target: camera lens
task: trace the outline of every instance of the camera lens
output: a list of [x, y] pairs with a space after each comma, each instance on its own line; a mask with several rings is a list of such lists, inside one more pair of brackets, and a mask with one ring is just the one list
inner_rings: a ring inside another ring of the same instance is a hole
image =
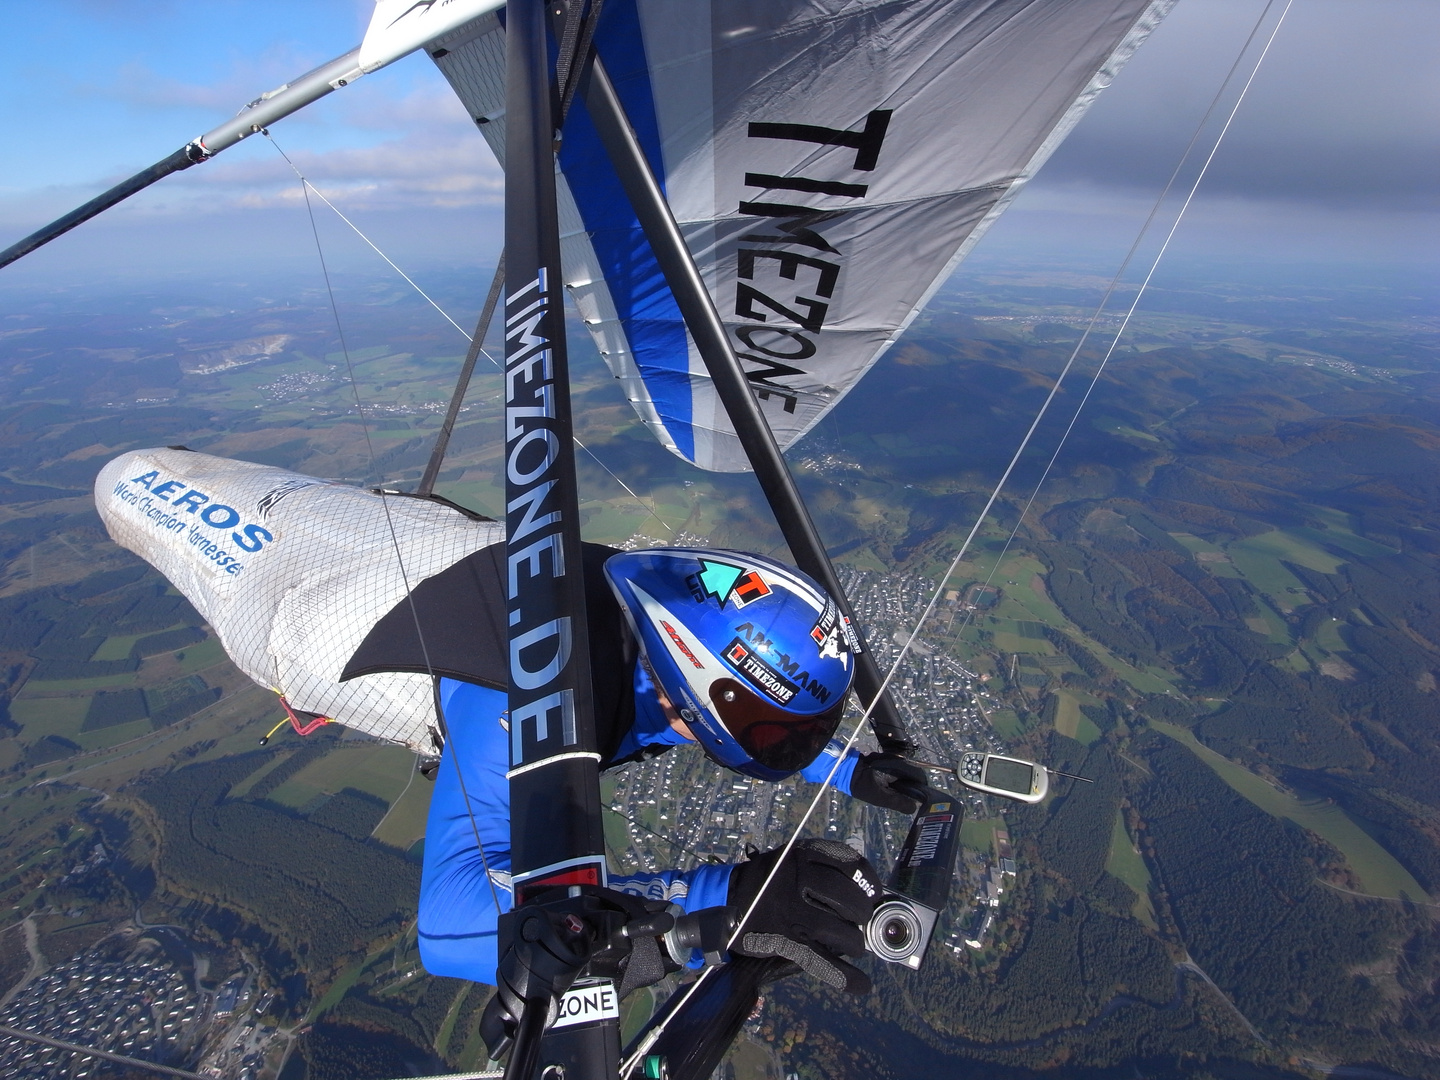
[[916, 954], [922, 943], [923, 931], [919, 917], [911, 904], [902, 899], [891, 899], [879, 905], [866, 929], [867, 948], [881, 960], [894, 963], [905, 962]]
[[886, 945], [893, 950], [900, 951], [907, 948], [913, 937], [910, 926], [902, 917], [892, 917], [886, 921], [881, 930], [882, 937]]

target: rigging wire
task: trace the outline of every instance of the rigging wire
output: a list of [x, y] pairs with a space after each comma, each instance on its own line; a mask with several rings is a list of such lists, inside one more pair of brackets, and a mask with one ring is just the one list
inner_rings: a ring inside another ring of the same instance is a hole
[[[368, 454], [370, 471], [378, 483], [380, 479], [368, 420], [364, 407], [332, 285], [309, 193], [313, 186], [298, 171], [291, 160], [266, 130], [266, 137], [301, 179], [303, 196], [325, 283], [328, 297], [348, 375]], [[425, 635], [422, 629], [395, 527], [389, 499], [381, 492], [377, 492], [383, 512], [401, 581], [412, 617], [426, 670], [433, 684], [438, 688], [438, 682], [430, 659]], [[454, 764], [463, 799], [466, 804], [485, 876], [498, 912], [500, 903], [494, 880], [479, 832], [457, 756], [452, 750], [451, 759]], [[436, 700], [436, 715], [442, 727], [446, 727], [442, 710]], [[447, 742], [449, 733], [446, 729]], [[328, 205], [334, 206], [325, 200]]]
[[312, 192], [348, 226], [448, 322], [469, 341], [471, 335], [457, 322], [404, 271], [392, 260], [332, 202], [300, 172], [291, 159], [284, 153], [266, 129], [264, 133], [301, 181], [303, 189], [306, 193], [307, 209], [309, 202], [308, 192]]
[[[1187, 145], [1107, 288], [1071, 354], [1071, 362], [1076, 358], [1096, 329], [1097, 324], [1158, 214], [1221, 100], [1239, 70], [1245, 54], [1249, 51], [1277, 0], [1268, 0], [1265, 6], [1200, 120]], [[1009, 550], [1097, 385], [1174, 233], [1224, 135], [1222, 129], [1149, 271], [1095, 371], [1046, 465], [1025, 503], [984, 583], [988, 587], [997, 575]], [[1248, 80], [1226, 123], [1227, 128], [1249, 87]], [[973, 619], [973, 607], [967, 614], [958, 633], [962, 635]], [[1283, 12], [1275, 28], [1277, 32], [1285, 17]]]
[[[726, 944], [727, 952], [743, 936], [746, 924], [822, 800], [828, 795], [840, 766], [864, 730], [875, 704], [888, 688], [942, 596], [947, 581], [965, 555], [1023, 455], [1079, 354], [1078, 345], [1056, 380], [957, 553], [951, 561], [914, 628], [891, 665], [871, 705], [865, 709], [789, 839]], [[1192, 186], [1135, 296], [1122, 326], [1103, 359], [1107, 362], [1154, 275], [1279, 32], [1294, 1], [1287, 1]], [[621, 1077], [631, 1076], [669, 1023], [714, 969], [708, 968], [684, 991], [684, 997], [621, 1064]], [[1276, 0], [1269, 0], [1257, 20], [1256, 31], [1261, 26]], [[1254, 30], [1237, 57], [1236, 66], [1256, 36]]]
[[[265, 129], [263, 133], [281, 155], [300, 181], [309, 211], [309, 192], [313, 193], [409, 284], [448, 322], [464, 336], [471, 349], [462, 368], [462, 377], [467, 383], [474, 364], [470, 352], [483, 356], [499, 370], [504, 370], [501, 362], [480, 344], [484, 331], [478, 325], [475, 337], [469, 333], [347, 217], [305, 176]], [[677, 531], [656, 512], [652, 501], [647, 503], [587, 446], [572, 433], [572, 441], [592, 459], [608, 475], [673, 536]], [[503, 251], [492, 284], [491, 295], [498, 295], [497, 283], [503, 284]], [[445, 423], [453, 426], [453, 418], [448, 413], [458, 414], [459, 403], [453, 396]], [[442, 438], [448, 442], [448, 432], [442, 424]], [[486, 311], [494, 307], [487, 298]], [[481, 325], [489, 322], [482, 316]], [[315, 223], [311, 212], [312, 228]]]
[[208, 1080], [202, 1074], [136, 1058], [51, 1038], [37, 1033], [7, 1026], [0, 1026], [0, 1035], [8, 1036], [38, 1043], [60, 1050], [113, 1062], [133, 1068], [170, 1076], [180, 1077], [186, 1080]]

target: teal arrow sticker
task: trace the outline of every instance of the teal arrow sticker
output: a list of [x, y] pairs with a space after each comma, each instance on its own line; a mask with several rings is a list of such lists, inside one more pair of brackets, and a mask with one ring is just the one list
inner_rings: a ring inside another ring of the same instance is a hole
[[742, 568], [727, 564], [701, 560], [702, 570], [698, 577], [707, 595], [713, 596], [723, 605], [735, 583], [743, 572]]

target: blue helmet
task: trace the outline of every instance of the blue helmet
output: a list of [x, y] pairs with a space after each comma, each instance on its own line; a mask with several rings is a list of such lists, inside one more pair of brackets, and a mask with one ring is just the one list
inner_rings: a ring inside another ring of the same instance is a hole
[[852, 632], [835, 604], [811, 578], [764, 556], [724, 550], [660, 548], [615, 554], [605, 564], [605, 573], [640, 643], [645, 662], [706, 753], [722, 765], [760, 779], [781, 780], [814, 761], [833, 735], [843, 713], [854, 670]]

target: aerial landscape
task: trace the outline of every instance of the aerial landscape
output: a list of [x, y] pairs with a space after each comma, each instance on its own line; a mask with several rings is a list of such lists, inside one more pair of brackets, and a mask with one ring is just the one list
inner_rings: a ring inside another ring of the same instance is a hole
[[[1135, 285], [1086, 332], [1131, 234], [1093, 246], [1080, 232], [1141, 217], [1130, 202], [1097, 200], [1083, 230], [1052, 232], [1105, 133], [1144, 113], [1120, 82], [1114, 114], [1096, 108], [1097, 140], [1053, 161], [1059, 177], [960, 268], [858, 387], [786, 454], [883, 670], [899, 657], [893, 689], [926, 761], [952, 762], [969, 749], [1014, 754], [1081, 776], [1035, 807], [967, 793], [956, 883], [922, 971], [870, 962], [875, 992], [857, 999], [796, 978], [772, 985], [720, 1069], [732, 1080], [945, 1077], [1440, 1078], [1440, 393], [1440, 317], [1420, 214], [1342, 259], [1278, 209], [1267, 258], [1236, 247], [1256, 218], [1225, 173], [1204, 241], [1164, 266], [1102, 366]], [[487, 1067], [478, 1021], [492, 988], [425, 973], [415, 916], [431, 784], [409, 750], [331, 724], [298, 736], [275, 698], [230, 663], [214, 632], [166, 579], [108, 538], [90, 492], [99, 469], [125, 450], [175, 445], [360, 486], [415, 487], [427, 462], [467, 341], [434, 307], [472, 325], [495, 265], [495, 206], [487, 194], [466, 211], [484, 250], [436, 255], [430, 233], [408, 239], [426, 299], [336, 229], [324, 277], [294, 195], [255, 230], [290, 230], [292, 249], [273, 271], [258, 269], [237, 233], [234, 262], [116, 269], [108, 254], [146, 234], [143, 215], [27, 275], [0, 269], [0, 848], [0, 1026], [233, 1080], [330, 1080], [428, 1075]], [[618, 548], [702, 545], [788, 555], [751, 475], [703, 472], [669, 453], [645, 430], [573, 312], [569, 326], [583, 535]], [[718, 770], [691, 746], [603, 777], [608, 858], [618, 871], [732, 861], [787, 837], [814, 788], [799, 778], [772, 785]], [[504, 519], [502, 378], [482, 356], [435, 490], [471, 511]], [[905, 817], [832, 793], [808, 832], [862, 845], [878, 867], [895, 862]], [[143, 1074], [0, 1032], [0, 1073], [37, 1080]], [[985, 500], [1076, 347], [1079, 361], [994, 505]], [[625, 999], [627, 1036], [681, 983], [672, 977]]]

